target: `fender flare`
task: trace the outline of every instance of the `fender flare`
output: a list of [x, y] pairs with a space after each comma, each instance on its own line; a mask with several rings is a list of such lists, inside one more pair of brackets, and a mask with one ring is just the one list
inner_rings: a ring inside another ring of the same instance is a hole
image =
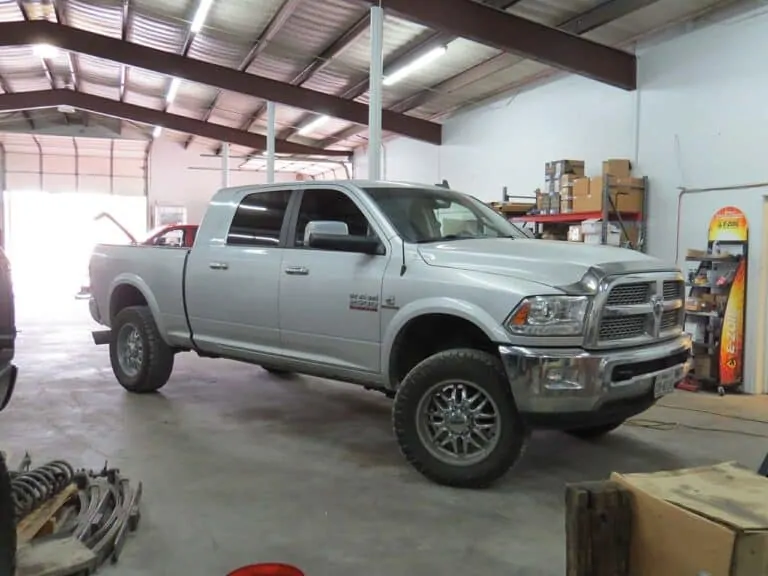
[[129, 285], [138, 290], [143, 296], [149, 307], [159, 332], [165, 338], [165, 326], [161, 316], [159, 306], [149, 287], [138, 275], [130, 273], [122, 273], [115, 277], [111, 283], [109, 288], [108, 307], [108, 314], [111, 314], [112, 304], [112, 300], [114, 293], [120, 286]]
[[509, 343], [509, 336], [500, 322], [478, 305], [459, 299], [447, 297], [435, 297], [422, 299], [411, 302], [399, 310], [386, 327], [382, 340], [381, 359], [382, 374], [386, 383], [390, 383], [390, 359], [395, 340], [405, 326], [413, 319], [430, 314], [439, 314], [451, 316], [465, 320], [473, 324], [485, 334], [491, 342], [500, 343]]

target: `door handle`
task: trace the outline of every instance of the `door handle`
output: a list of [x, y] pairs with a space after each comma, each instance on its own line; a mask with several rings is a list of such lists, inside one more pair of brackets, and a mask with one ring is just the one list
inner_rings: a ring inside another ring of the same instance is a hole
[[286, 274], [291, 275], [309, 275], [309, 269], [305, 267], [301, 266], [290, 266], [284, 269]]
[[209, 264], [209, 268], [215, 270], [227, 270], [228, 268], [228, 264], [223, 262], [212, 262]]

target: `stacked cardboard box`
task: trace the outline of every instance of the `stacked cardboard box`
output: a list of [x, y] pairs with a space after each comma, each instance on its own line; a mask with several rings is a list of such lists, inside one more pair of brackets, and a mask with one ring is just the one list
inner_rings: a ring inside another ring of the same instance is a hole
[[573, 195], [572, 189], [574, 182], [585, 174], [585, 162], [581, 160], [569, 160], [565, 159], [545, 162], [545, 185], [541, 193], [541, 201], [537, 195], [537, 206], [541, 212], [552, 214], [573, 211], [572, 203]]
[[623, 159], [611, 159], [603, 162], [601, 176], [589, 178], [580, 178], [573, 183], [573, 212], [594, 212], [603, 210], [604, 188], [608, 187], [611, 202], [607, 208], [627, 212], [637, 212], [642, 211], [644, 202], [644, 179], [631, 177], [631, 164], [629, 160]]

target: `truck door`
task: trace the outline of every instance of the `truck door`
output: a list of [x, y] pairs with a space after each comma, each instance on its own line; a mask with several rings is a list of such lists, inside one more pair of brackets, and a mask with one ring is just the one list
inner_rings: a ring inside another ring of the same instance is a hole
[[249, 359], [252, 354], [268, 353], [280, 346], [278, 314], [278, 290], [282, 253], [281, 240], [287, 233], [284, 223], [292, 190], [268, 190], [246, 194], [239, 203], [231, 222], [217, 223], [223, 233], [207, 242], [197, 242], [191, 251], [187, 267], [186, 286], [187, 312], [197, 345], [203, 350]]
[[304, 360], [337, 366], [356, 371], [378, 372], [380, 368], [380, 350], [381, 294], [384, 272], [390, 257], [389, 246], [385, 243], [385, 254], [375, 255], [311, 248], [306, 245], [305, 231], [308, 223], [314, 221], [344, 223], [350, 235], [375, 235], [382, 238], [375, 224], [352, 197], [340, 189], [307, 187], [302, 193], [295, 222], [289, 230], [280, 277], [280, 324], [282, 344], [286, 352]]

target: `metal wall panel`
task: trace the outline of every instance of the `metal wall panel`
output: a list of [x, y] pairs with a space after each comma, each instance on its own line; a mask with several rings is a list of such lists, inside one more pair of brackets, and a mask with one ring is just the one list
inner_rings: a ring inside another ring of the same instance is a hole
[[34, 136], [26, 134], [1, 134], [0, 140], [5, 150], [5, 190], [42, 190], [50, 192], [75, 192], [104, 193], [134, 196], [146, 195], [148, 173], [147, 142], [88, 138], [75, 138], [48, 136]]

